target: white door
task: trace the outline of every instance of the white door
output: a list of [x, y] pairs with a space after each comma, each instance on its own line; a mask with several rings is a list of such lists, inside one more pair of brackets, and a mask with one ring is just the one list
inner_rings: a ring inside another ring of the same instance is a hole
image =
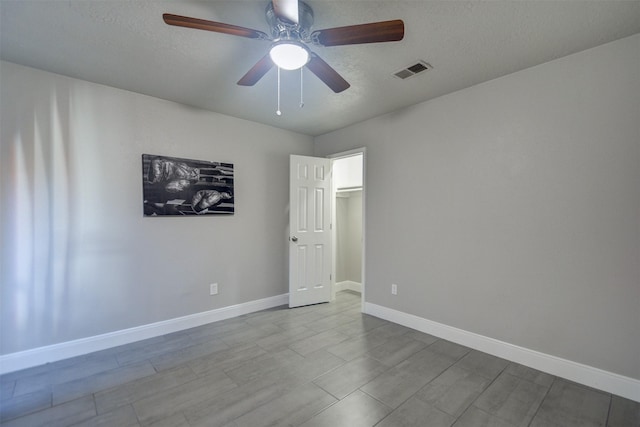
[[290, 228], [289, 245], [289, 307], [295, 307], [331, 301], [331, 232], [330, 227], [331, 159], [290, 155], [290, 213], [289, 224]]

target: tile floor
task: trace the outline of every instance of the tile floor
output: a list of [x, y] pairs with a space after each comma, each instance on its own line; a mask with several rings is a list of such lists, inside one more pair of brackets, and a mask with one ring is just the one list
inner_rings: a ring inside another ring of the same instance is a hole
[[337, 302], [295, 309], [276, 308], [2, 376], [1, 380], [0, 424], [7, 427], [22, 426], [207, 426], [243, 427], [260, 426], [392, 427], [413, 426], [505, 426], [580, 426], [640, 427], [640, 404], [589, 388], [373, 317], [360, 314], [360, 295], [346, 291], [339, 293]]

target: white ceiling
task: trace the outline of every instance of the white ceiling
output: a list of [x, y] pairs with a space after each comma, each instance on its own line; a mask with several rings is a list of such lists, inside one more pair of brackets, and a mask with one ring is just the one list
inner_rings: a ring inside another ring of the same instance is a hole
[[[168, 26], [161, 20], [164, 12], [239, 25], [270, 33], [263, 14], [268, 0], [239, 1], [79, 0], [0, 0], [0, 59], [181, 103], [314, 136], [573, 53], [640, 32], [640, 1], [595, 0], [426, 1], [308, 0], [315, 13], [315, 29], [402, 18], [405, 23], [405, 39], [399, 42], [333, 47], [311, 47], [314, 51], [341, 74], [352, 87], [336, 95], [308, 71], [304, 72], [304, 108], [299, 108], [300, 72], [282, 72], [282, 116], [276, 116], [277, 83], [275, 67], [253, 87], [242, 87], [235, 84], [268, 50], [268, 42], [191, 29]], [[434, 66], [432, 70], [405, 80], [394, 77], [393, 73], [417, 61], [424, 60]]]

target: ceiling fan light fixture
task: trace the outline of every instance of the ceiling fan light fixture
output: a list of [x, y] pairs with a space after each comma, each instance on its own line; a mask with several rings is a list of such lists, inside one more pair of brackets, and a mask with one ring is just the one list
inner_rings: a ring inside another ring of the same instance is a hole
[[296, 70], [301, 68], [306, 65], [310, 58], [309, 50], [305, 46], [298, 42], [289, 40], [285, 40], [273, 44], [269, 53], [271, 59], [275, 65], [284, 70]]

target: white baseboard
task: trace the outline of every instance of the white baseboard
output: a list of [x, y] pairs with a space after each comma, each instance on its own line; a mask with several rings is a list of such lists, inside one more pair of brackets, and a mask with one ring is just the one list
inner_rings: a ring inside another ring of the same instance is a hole
[[16, 371], [90, 353], [97, 351], [199, 326], [282, 305], [288, 304], [288, 293], [276, 296], [212, 310], [127, 329], [94, 336], [0, 356], [0, 374]]
[[362, 284], [354, 281], [350, 281], [349, 280], [345, 281], [337, 282], [335, 284], [336, 293], [337, 292], [345, 290], [350, 290], [356, 292], [362, 292]]
[[640, 402], [640, 380], [634, 379], [586, 365], [504, 342], [409, 314], [371, 303], [365, 303], [365, 313], [444, 339], [514, 362], [597, 389]]

